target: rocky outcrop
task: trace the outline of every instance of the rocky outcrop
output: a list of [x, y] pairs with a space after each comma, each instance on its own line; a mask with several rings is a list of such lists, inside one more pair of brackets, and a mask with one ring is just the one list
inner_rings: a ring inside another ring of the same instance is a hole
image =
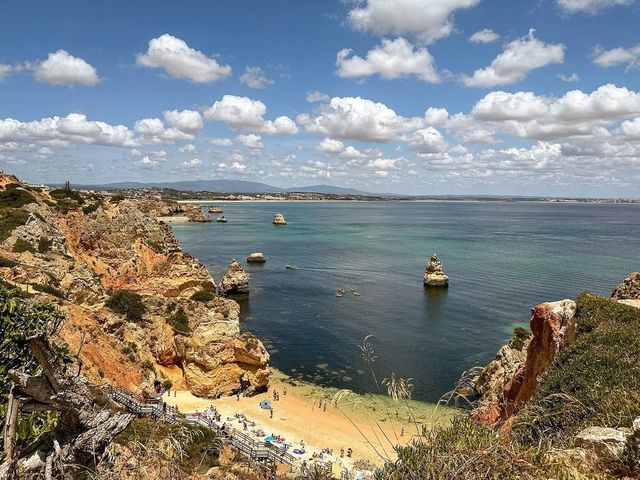
[[192, 222], [211, 222], [211, 215], [204, 216], [202, 209], [199, 205], [184, 205], [184, 213], [187, 218]]
[[579, 432], [575, 438], [574, 447], [578, 448], [582, 448], [593, 453], [600, 459], [606, 462], [620, 459], [625, 449], [625, 445], [629, 434], [620, 430], [612, 428], [596, 427], [588, 427]]
[[611, 295], [612, 298], [619, 300], [640, 300], [640, 272], [633, 272], [628, 275], [621, 284], [614, 289]]
[[259, 252], [254, 252], [256, 253], [252, 253], [246, 258], [247, 263], [264, 263], [267, 261], [266, 260], [263, 253]]
[[219, 287], [221, 294], [225, 295], [236, 294], [245, 294], [249, 293], [249, 284], [250, 276], [235, 259], [234, 259], [228, 268], [221, 282]]
[[218, 214], [219, 213], [223, 213], [223, 209], [221, 207], [214, 205], [208, 207], [208, 213], [214, 213]]
[[[200, 291], [213, 292], [216, 286], [205, 266], [182, 250], [170, 227], [155, 220], [158, 216], [181, 209], [178, 204], [167, 204], [156, 199], [120, 199], [116, 201], [87, 193], [85, 203], [100, 202], [85, 213], [81, 207], [67, 211], [57, 207], [56, 199], [45, 192], [27, 190], [36, 201], [20, 207], [25, 213], [25, 223], [16, 227], [0, 245], [0, 256], [5, 259], [0, 267], [0, 279], [44, 296], [57, 304], [67, 317], [60, 334], [74, 353], [82, 346], [83, 373], [95, 383], [111, 382], [131, 390], [149, 389], [155, 379], [171, 382], [176, 388], [187, 387], [201, 395], [217, 396], [239, 391], [246, 384], [251, 391], [263, 388], [268, 380], [268, 354], [258, 339], [239, 333], [239, 305], [234, 300], [218, 296], [204, 302], [189, 299], [193, 294]], [[123, 290], [140, 294], [145, 310], [142, 320], [132, 321], [106, 307], [105, 303], [111, 294]], [[31, 247], [20, 254], [12, 251], [16, 240], [27, 242]], [[0, 189], [6, 179], [7, 175], [0, 175]], [[237, 288], [243, 289], [236, 272]], [[15, 185], [16, 179], [6, 183]]]
[[281, 213], [276, 213], [273, 220], [273, 224], [276, 225], [287, 225], [287, 221], [285, 219], [284, 215]]
[[530, 339], [523, 340], [521, 349], [513, 348], [513, 343], [509, 346], [502, 347], [495, 359], [490, 363], [474, 381], [477, 392], [480, 396], [477, 408], [472, 412], [472, 417], [481, 423], [492, 424], [506, 420], [521, 409], [535, 394], [540, 378], [551, 364], [558, 353], [575, 339], [577, 318], [575, 317], [576, 303], [570, 299], [561, 301], [541, 304], [533, 308], [530, 323], [532, 335]]
[[448, 287], [448, 276], [444, 272], [443, 266], [436, 254], [433, 254], [430, 259], [427, 265], [424, 276], [424, 285], [427, 287], [444, 288]]

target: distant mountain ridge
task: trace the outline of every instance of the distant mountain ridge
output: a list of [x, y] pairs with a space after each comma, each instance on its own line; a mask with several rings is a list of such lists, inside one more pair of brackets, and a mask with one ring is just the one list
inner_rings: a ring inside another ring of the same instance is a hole
[[345, 188], [328, 185], [317, 185], [301, 187], [294, 187], [285, 189], [259, 182], [236, 180], [222, 180], [201, 180], [166, 182], [120, 182], [96, 185], [82, 185], [86, 187], [108, 189], [164, 188], [185, 191], [206, 191], [228, 193], [268, 193], [301, 192], [327, 194], [360, 195], [368, 196], [373, 195], [372, 193], [349, 188]]

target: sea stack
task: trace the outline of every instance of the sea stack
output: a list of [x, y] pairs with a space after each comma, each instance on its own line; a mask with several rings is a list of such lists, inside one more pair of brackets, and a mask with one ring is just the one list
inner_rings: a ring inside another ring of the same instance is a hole
[[200, 206], [196, 205], [188, 205], [183, 208], [185, 215], [189, 220], [191, 222], [211, 222], [211, 217], [209, 214], [205, 219], [205, 217]]
[[221, 207], [214, 205], [208, 207], [208, 213], [214, 213], [218, 214], [219, 213], [223, 213], [223, 209]]
[[285, 219], [284, 215], [281, 213], [276, 213], [273, 220], [273, 224], [276, 225], [287, 225], [287, 221]]
[[249, 282], [250, 276], [235, 259], [234, 259], [227, 270], [220, 284], [220, 292], [223, 295], [238, 294], [249, 294]]
[[448, 276], [444, 272], [443, 266], [436, 254], [433, 254], [430, 259], [429, 263], [427, 265], [424, 276], [424, 284], [426, 287], [443, 288], [448, 287]]
[[266, 260], [263, 253], [259, 252], [254, 252], [249, 255], [246, 259], [247, 263], [256, 263], [258, 264], [265, 263]]

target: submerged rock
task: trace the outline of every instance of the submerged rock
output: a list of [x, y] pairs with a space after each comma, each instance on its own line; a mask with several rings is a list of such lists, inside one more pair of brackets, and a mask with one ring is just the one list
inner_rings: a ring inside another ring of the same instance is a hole
[[286, 225], [287, 223], [283, 214], [281, 213], [276, 213], [273, 220], [273, 224], [276, 225]]
[[640, 300], [640, 272], [633, 272], [628, 275], [620, 285], [613, 290], [611, 297], [617, 300]]
[[433, 254], [430, 259], [425, 271], [424, 278], [424, 286], [429, 287], [443, 288], [448, 287], [448, 276], [444, 274], [443, 266], [436, 254]]
[[220, 292], [224, 295], [249, 293], [249, 282], [250, 276], [235, 259], [234, 259], [227, 270], [220, 284]]
[[254, 252], [249, 255], [246, 259], [247, 263], [265, 263], [266, 260], [263, 253], [259, 252]]

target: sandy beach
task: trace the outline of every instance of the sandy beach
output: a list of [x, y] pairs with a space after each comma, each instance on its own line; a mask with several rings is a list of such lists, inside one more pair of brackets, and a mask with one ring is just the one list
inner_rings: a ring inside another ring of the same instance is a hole
[[[417, 433], [416, 425], [412, 420], [412, 416], [419, 425], [446, 422], [455, 414], [455, 410], [415, 401], [409, 402], [411, 413], [403, 403], [397, 403], [383, 395], [364, 395], [356, 402], [344, 400], [334, 407], [331, 400], [338, 390], [292, 380], [281, 372], [273, 371], [269, 392], [252, 397], [230, 397], [213, 400], [196, 397], [188, 391], [183, 390], [173, 391], [164, 397], [167, 404], [177, 406], [182, 413], [201, 412], [212, 404], [220, 412], [223, 420], [242, 412], [250, 421], [254, 421], [268, 434], [281, 435], [291, 444], [296, 445], [303, 439], [308, 455], [326, 448], [333, 450], [336, 457], [340, 457], [341, 448], [345, 451], [344, 464], [349, 467], [366, 464], [379, 465], [386, 459], [394, 459], [393, 444], [407, 444]], [[268, 410], [260, 409], [259, 402], [267, 398], [273, 402], [273, 419]], [[354, 450], [352, 458], [346, 459], [347, 448]], [[279, 393], [279, 401], [273, 401], [274, 389]], [[236, 421], [229, 424], [242, 430], [242, 425]]]

